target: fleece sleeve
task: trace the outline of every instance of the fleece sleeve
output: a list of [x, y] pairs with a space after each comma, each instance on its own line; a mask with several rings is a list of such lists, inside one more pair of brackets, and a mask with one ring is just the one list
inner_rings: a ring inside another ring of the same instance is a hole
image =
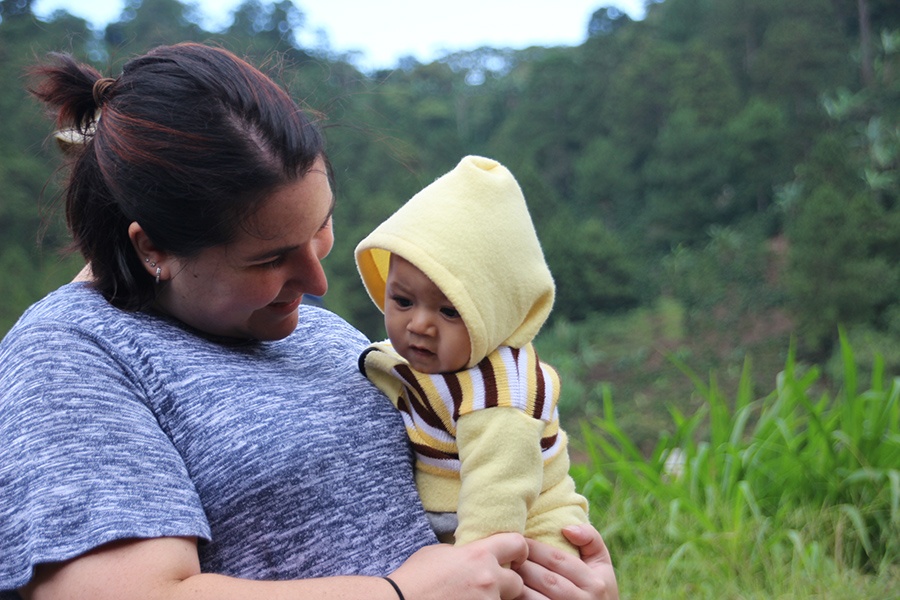
[[514, 408], [498, 407], [472, 412], [459, 418], [457, 436], [461, 466], [461, 488], [458, 509], [459, 526], [456, 532], [456, 543], [464, 544], [497, 532], [524, 532], [529, 509], [540, 493], [542, 485], [542, 462], [540, 442], [545, 423], [533, 418]]

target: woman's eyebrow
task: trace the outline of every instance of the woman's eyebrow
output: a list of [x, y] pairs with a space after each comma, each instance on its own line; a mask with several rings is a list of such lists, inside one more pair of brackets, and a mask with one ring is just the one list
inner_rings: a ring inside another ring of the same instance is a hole
[[259, 254], [246, 257], [247, 262], [254, 262], [277, 257], [290, 252], [300, 247], [296, 245], [291, 245], [289, 246], [284, 246], [272, 249], [265, 250]]

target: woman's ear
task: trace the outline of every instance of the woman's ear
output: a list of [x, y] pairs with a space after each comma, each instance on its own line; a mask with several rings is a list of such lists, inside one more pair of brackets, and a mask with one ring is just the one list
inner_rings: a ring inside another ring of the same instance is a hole
[[168, 279], [168, 275], [167, 271], [171, 272], [167, 267], [169, 254], [163, 251], [156, 246], [143, 229], [138, 222], [133, 222], [129, 225], [128, 234], [137, 255], [143, 262], [145, 268], [150, 275], [157, 279], [157, 281]]

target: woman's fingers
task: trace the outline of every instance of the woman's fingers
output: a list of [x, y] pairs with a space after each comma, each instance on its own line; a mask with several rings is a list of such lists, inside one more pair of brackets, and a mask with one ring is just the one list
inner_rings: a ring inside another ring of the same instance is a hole
[[[484, 573], [488, 578], [482, 582], [474, 582], [486, 592], [490, 590], [493, 576], [497, 578], [497, 589], [501, 600], [513, 600], [520, 597], [524, 589], [524, 584], [520, 575], [514, 570], [510, 568], [504, 568], [504, 565], [520, 565], [526, 563], [529, 553], [529, 546], [521, 535], [509, 533], [503, 533], [494, 535], [460, 547], [481, 553], [485, 552], [494, 558], [493, 562], [483, 555], [474, 559], [480, 564], [488, 564], [491, 568], [489, 573]], [[493, 569], [495, 564], [500, 568], [499, 573]]]
[[588, 585], [593, 575], [587, 564], [577, 557], [547, 544], [529, 540], [529, 559], [517, 570], [529, 591], [522, 596], [523, 600], [541, 599], [548, 598], [552, 600], [586, 600], [592, 597], [582, 590], [582, 586]]
[[618, 587], [614, 569], [609, 551], [598, 530], [590, 524], [584, 524], [578, 526], [568, 527], [563, 530], [563, 534], [575, 545], [579, 547], [582, 559], [591, 570], [594, 576], [593, 598], [602, 598], [612, 600], [617, 600], [619, 596]]
[[580, 558], [544, 543], [528, 540], [529, 554], [528, 560], [517, 569], [527, 589], [521, 596], [522, 600], [541, 600], [545, 598], [553, 600], [618, 600], [618, 590], [615, 574], [607, 548], [598, 531], [590, 525], [581, 525], [564, 529], [563, 534], [582, 552]]
[[495, 556], [499, 565], [520, 564], [525, 562], [529, 555], [529, 547], [524, 537], [518, 534], [510, 533], [500, 533], [488, 537], [473, 543], [469, 545], [482, 544], [488, 546], [488, 550]]
[[517, 571], [503, 566], [525, 564], [529, 550], [524, 537], [518, 534], [501, 533], [461, 546], [438, 545], [426, 547], [418, 551], [391, 576], [409, 597], [426, 600], [442, 600], [449, 598], [464, 600], [513, 600], [522, 594], [525, 585]]
[[594, 527], [589, 524], [580, 525], [567, 527], [562, 530], [564, 536], [574, 545], [578, 547], [582, 558], [585, 562], [594, 561], [611, 563], [609, 552], [599, 532]]

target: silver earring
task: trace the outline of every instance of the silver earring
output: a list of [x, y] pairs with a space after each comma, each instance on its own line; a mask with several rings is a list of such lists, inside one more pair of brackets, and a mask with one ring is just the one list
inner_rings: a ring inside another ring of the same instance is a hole
[[[161, 267], [157, 267], [156, 270], [155, 279], [155, 283], [158, 285], [160, 282], [161, 271]], [[156, 263], [152, 263], [153, 266]]]
[[157, 263], [150, 260], [150, 258], [145, 258], [145, 262], [150, 264], [151, 267], [156, 267], [157, 265]]

